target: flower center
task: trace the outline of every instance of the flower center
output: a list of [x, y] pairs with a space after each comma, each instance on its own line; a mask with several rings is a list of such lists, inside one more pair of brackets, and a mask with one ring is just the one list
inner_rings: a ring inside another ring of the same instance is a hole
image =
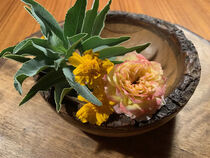
[[140, 77], [136, 78], [131, 84], [133, 85], [134, 84], [138, 84], [138, 82], [140, 78]]

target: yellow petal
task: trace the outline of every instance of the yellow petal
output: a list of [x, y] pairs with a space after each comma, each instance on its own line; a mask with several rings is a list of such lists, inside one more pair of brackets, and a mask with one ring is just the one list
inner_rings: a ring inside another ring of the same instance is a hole
[[78, 100], [86, 102], [88, 102], [85, 98], [80, 95], [78, 95], [77, 99], [78, 97]]
[[[96, 106], [89, 102], [85, 104], [77, 111], [76, 116], [79, 119], [84, 123], [85, 122], [90, 122], [88, 123], [99, 125], [99, 126], [109, 118], [109, 116], [113, 111], [112, 109], [105, 107], [110, 105], [104, 105], [100, 107]], [[82, 99], [80, 96], [78, 97]]]
[[108, 60], [106, 58], [103, 62], [103, 67], [107, 72], [108, 73], [111, 71], [114, 66], [114, 64]]
[[75, 67], [76, 67], [85, 62], [81, 56], [76, 52], [75, 51], [71, 57], [68, 58], [70, 59], [68, 59], [70, 64]]

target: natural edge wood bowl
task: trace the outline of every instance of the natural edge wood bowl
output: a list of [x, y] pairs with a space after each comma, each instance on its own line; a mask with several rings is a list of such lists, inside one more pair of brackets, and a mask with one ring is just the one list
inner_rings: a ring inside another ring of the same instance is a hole
[[[111, 137], [120, 137], [131, 136], [143, 133], [156, 128], [164, 124], [170, 120], [181, 110], [191, 97], [195, 90], [200, 78], [201, 69], [197, 52], [192, 42], [187, 39], [182, 31], [174, 25], [162, 20], [150, 17], [145, 15], [122, 12], [114, 11], [116, 12], [109, 12], [106, 19], [106, 25], [102, 33], [102, 37], [110, 37], [129, 36], [132, 38], [127, 42], [123, 43], [124, 46], [132, 46], [143, 43], [150, 42], [151, 45], [141, 53], [150, 60], [153, 60], [161, 63], [165, 75], [167, 79], [167, 85], [165, 99], [165, 104], [154, 114], [150, 120], [138, 121], [133, 120], [122, 114], [118, 115], [113, 113], [105, 124], [104, 122], [101, 126], [94, 125], [87, 123], [83, 123], [75, 117], [76, 112], [82, 104], [74, 98], [70, 97], [64, 97], [63, 106], [59, 115], [71, 124], [88, 133], [96, 135]], [[54, 107], [53, 94], [50, 90], [41, 93], [44, 98]]]

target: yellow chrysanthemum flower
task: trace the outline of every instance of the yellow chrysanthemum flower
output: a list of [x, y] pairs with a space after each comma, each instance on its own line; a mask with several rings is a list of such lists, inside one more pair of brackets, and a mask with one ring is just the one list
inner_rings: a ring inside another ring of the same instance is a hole
[[89, 51], [85, 51], [83, 56], [81, 56], [76, 52], [74, 52], [72, 56], [69, 58], [69, 62], [72, 66], [76, 67], [74, 71], [73, 72], [75, 76], [75, 80], [82, 85], [92, 85], [94, 81], [98, 79], [102, 79], [104, 75], [108, 73], [113, 67], [114, 66], [113, 63], [106, 59], [107, 60], [102, 60], [98, 58], [98, 53], [93, 53], [92, 50], [87, 50]]
[[108, 119], [110, 114], [113, 113], [113, 108], [114, 102], [109, 101], [107, 98], [104, 90], [105, 84], [103, 79], [104, 75], [108, 74], [111, 70], [113, 68], [114, 64], [107, 59], [103, 60], [99, 59], [98, 57], [99, 53], [93, 53], [92, 50], [88, 50], [83, 53], [83, 56], [80, 56], [78, 53], [74, 52], [72, 56], [69, 58], [69, 62], [72, 66], [76, 67], [73, 72], [75, 76], [75, 80], [82, 85], [86, 85], [91, 89], [93, 90], [93, 94], [102, 102], [102, 106], [97, 106], [84, 99], [83, 97], [79, 96], [78, 97], [79, 100], [86, 102], [81, 108], [77, 111], [76, 116], [78, 118], [84, 123], [88, 122], [92, 124], [95, 124], [100, 125]]
[[99, 126], [109, 118], [109, 115], [113, 113], [113, 108], [114, 102], [108, 101], [108, 99], [104, 97], [105, 98], [99, 98], [99, 100], [101, 100], [103, 105], [101, 106], [97, 106], [89, 102], [82, 97], [80, 96], [78, 96], [78, 98], [79, 100], [87, 102], [86, 104], [85, 104], [77, 111], [76, 116], [78, 118], [84, 123], [89, 122], [89, 123], [99, 125]]

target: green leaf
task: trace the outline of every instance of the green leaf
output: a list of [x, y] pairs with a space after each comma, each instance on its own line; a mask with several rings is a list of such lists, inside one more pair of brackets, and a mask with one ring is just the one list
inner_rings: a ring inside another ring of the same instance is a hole
[[48, 47], [48, 45], [47, 40], [40, 39], [36, 38], [31, 38], [24, 40], [18, 44], [17, 44], [13, 50], [13, 54], [20, 55], [24, 55], [24, 54], [28, 55], [37, 56], [42, 56], [44, 55], [43, 52], [40, 51], [35, 48], [34, 49], [33, 43], [38, 45]]
[[29, 100], [39, 91], [47, 90], [55, 84], [62, 80], [63, 78], [64, 80], [64, 77], [62, 73], [62, 71], [52, 71], [48, 73], [36, 82], [36, 84], [32, 87], [24, 98], [19, 105], [21, 105], [25, 103]]
[[93, 49], [94, 54], [95, 52], [99, 52], [104, 49], [107, 48], [109, 48], [109, 46], [105, 45], [101, 46], [98, 47]]
[[72, 88], [68, 86], [70, 85], [67, 83], [67, 84], [63, 82], [58, 82], [60, 83], [55, 84], [54, 88], [55, 86], [54, 94], [54, 98], [56, 105], [56, 111], [59, 112], [61, 108], [62, 104], [62, 99], [63, 101], [64, 96], [70, 92]]
[[24, 7], [29, 14], [40, 24], [41, 31], [43, 35], [47, 38], [52, 34], [52, 33], [49, 27], [46, 26], [48, 25], [44, 23], [34, 12], [35, 11], [33, 11], [29, 8], [25, 6]]
[[87, 1], [85, 0], [77, 0], [74, 6], [68, 10], [68, 11], [65, 18], [64, 29], [64, 33], [65, 37], [70, 37], [76, 34], [81, 33], [81, 32], [83, 21], [85, 14], [86, 5]]
[[44, 39], [34, 38], [30, 38], [26, 39], [22, 41], [18, 44], [16, 45], [13, 51], [13, 54], [15, 54], [21, 49], [25, 49], [23, 48], [27, 47], [27, 45], [30, 45], [30, 42], [34, 42], [33, 43], [44, 47], [48, 47], [48, 41]]
[[110, 0], [106, 6], [104, 8], [97, 16], [95, 20], [95, 22], [93, 26], [92, 32], [92, 36], [96, 35], [100, 35], [102, 30], [104, 27], [104, 22], [107, 14], [110, 8], [110, 7], [112, 0]]
[[48, 38], [49, 44], [51, 49], [57, 52], [66, 53], [66, 49], [64, 48], [63, 43], [54, 33], [51, 34], [53, 35]]
[[82, 38], [83, 38], [88, 35], [86, 34], [88, 33], [80, 33], [73, 36], [69, 37], [67, 37], [67, 38], [71, 45], [76, 42]]
[[[29, 47], [33, 46], [32, 45], [32, 41], [30, 40], [25, 40], [21, 42], [14, 48], [13, 53], [14, 54], [18, 54], [19, 51], [26, 49]], [[29, 49], [30, 49], [31, 48], [29, 48]]]
[[13, 47], [9, 47], [1, 51], [3, 52], [0, 53], [0, 57], [2, 57], [6, 54], [8, 53], [12, 53], [15, 47], [16, 46], [11, 46]]
[[85, 33], [80, 33], [80, 34], [73, 36], [67, 39], [72, 43], [73, 43], [69, 49], [68, 49], [67, 53], [66, 58], [69, 58], [77, 47], [78, 47], [78, 44], [79, 46], [82, 40], [87, 34]]
[[44, 55], [50, 58], [55, 60], [59, 58], [59, 53], [52, 51], [54, 50], [44, 48], [44, 47], [38, 45], [33, 43], [32, 41], [32, 43], [33, 47], [42, 52], [43, 52]]
[[101, 106], [102, 104], [92, 93], [86, 86], [83, 86], [76, 82], [75, 81], [74, 76], [69, 67], [64, 67], [63, 70], [64, 75], [66, 78], [66, 79], [71, 87], [75, 89], [77, 92], [79, 94], [86, 99], [92, 103], [96, 105]]
[[38, 39], [27, 39], [21, 42], [14, 48], [13, 53], [13, 54], [20, 55], [28, 54], [29, 55], [38, 56], [36, 57], [46, 56], [53, 59], [57, 59], [59, 57], [59, 53], [52, 51], [51, 49], [45, 48], [43, 48], [48, 46], [48, 44], [46, 40]]
[[32, 59], [19, 55], [9, 54], [8, 54], [3, 57], [10, 59], [23, 63], [28, 61]]
[[120, 64], [124, 62], [125, 61], [115, 61], [109, 60], [113, 63], [116, 64]]
[[13, 50], [13, 54], [18, 55], [29, 55], [38, 57], [42, 57], [45, 56], [43, 52], [39, 50], [37, 50], [37, 49], [33, 47], [32, 41], [27, 41], [23, 46], [16, 51], [14, 52]]
[[43, 7], [38, 3], [33, 0], [22, 0], [22, 1], [32, 8], [27, 8], [27, 10], [37, 21], [40, 24], [41, 28], [42, 31], [46, 38], [47, 38], [52, 35], [51, 32], [54, 32], [56, 36], [62, 40], [64, 45], [67, 49], [68, 45], [68, 43], [66, 38], [64, 36], [63, 31], [60, 26], [51, 14]]
[[66, 58], [60, 58], [54, 61], [55, 68], [56, 72], [60, 66], [64, 63], [65, 59]]
[[17, 71], [14, 77], [14, 86], [19, 93], [22, 94], [22, 84], [24, 80], [28, 77], [34, 76], [35, 75], [41, 71], [45, 69], [50, 67], [54, 67], [54, 63], [50, 60], [45, 59], [41, 58], [36, 58], [32, 59], [24, 63], [21, 68]]
[[142, 45], [129, 48], [127, 48], [120, 46], [111, 47], [100, 50], [99, 57], [100, 58], [102, 59], [111, 57], [123, 55], [129, 52], [137, 50], [136, 51], [139, 53], [145, 49], [151, 44], [149, 43], [144, 44]]
[[129, 39], [130, 39], [130, 37], [126, 37], [112, 38], [102, 38], [98, 36], [95, 36], [91, 37], [85, 41], [81, 44], [83, 51], [96, 48], [100, 46], [106, 45], [109, 46], [114, 46], [119, 44]]
[[87, 33], [88, 33], [88, 36], [84, 38], [86, 39], [90, 37], [92, 32], [93, 26], [96, 18], [99, 5], [99, 0], [95, 0], [92, 9], [87, 11], [84, 19], [84, 23], [83, 25], [82, 32]]

